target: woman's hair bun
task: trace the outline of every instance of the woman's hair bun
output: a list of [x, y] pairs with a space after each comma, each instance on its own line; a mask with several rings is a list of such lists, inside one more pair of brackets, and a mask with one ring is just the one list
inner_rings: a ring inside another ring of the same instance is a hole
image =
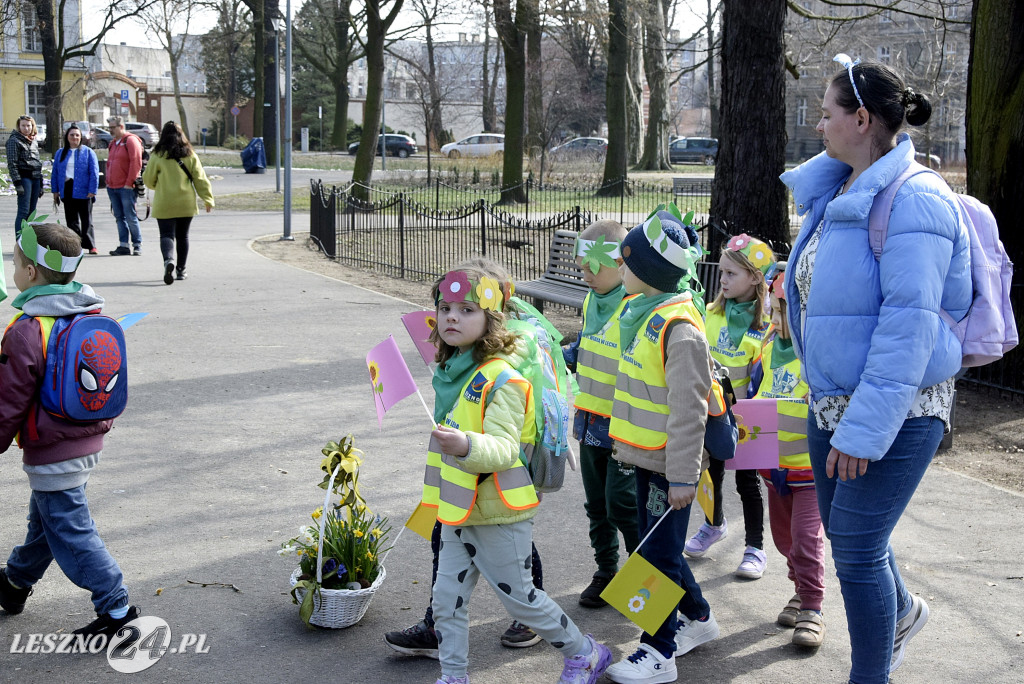
[[929, 120], [932, 110], [932, 106], [926, 97], [922, 94], [914, 92], [911, 88], [905, 88], [903, 95], [903, 103], [906, 110], [906, 120], [908, 125], [915, 126], [922, 126]]

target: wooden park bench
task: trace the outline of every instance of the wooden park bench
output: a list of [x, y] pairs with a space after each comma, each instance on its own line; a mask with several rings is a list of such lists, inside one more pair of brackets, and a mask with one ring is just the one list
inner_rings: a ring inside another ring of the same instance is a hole
[[673, 183], [672, 192], [674, 196], [710, 197], [712, 181], [711, 179], [698, 179], [678, 177], [673, 177]]
[[[518, 284], [516, 288], [516, 294], [531, 298], [535, 307], [542, 312], [545, 301], [581, 309], [589, 288], [583, 280], [583, 272], [576, 262], [574, 252], [577, 233], [571, 230], [560, 229], [555, 232], [549, 253], [547, 268], [540, 278]], [[711, 301], [719, 289], [719, 263], [702, 261], [697, 263], [697, 275], [706, 290], [705, 298], [707, 302]]]

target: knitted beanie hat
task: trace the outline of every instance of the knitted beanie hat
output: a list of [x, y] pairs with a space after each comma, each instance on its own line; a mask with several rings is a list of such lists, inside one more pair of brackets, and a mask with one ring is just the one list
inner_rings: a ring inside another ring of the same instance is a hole
[[[631, 229], [621, 244], [621, 255], [631, 272], [648, 285], [663, 292], [677, 292], [682, 277], [694, 274], [694, 260], [700, 256], [697, 232], [680, 216], [677, 207], [661, 205], [644, 222]], [[686, 216], [692, 221], [692, 213]]]

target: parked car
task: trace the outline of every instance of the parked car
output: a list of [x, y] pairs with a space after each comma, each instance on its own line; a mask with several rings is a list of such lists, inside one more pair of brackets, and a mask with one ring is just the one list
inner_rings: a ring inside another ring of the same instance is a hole
[[[92, 124], [86, 121], [64, 121], [62, 125], [62, 135], [74, 124], [81, 130], [82, 138], [82, 144], [90, 147], [94, 147], [94, 138], [92, 128]], [[63, 146], [63, 141], [59, 144]]]
[[97, 149], [107, 149], [113, 138], [111, 133], [107, 129], [97, 126], [93, 126], [93, 132], [94, 142], [93, 147]]
[[37, 132], [36, 139], [37, 143], [41, 146], [46, 141], [47, 133], [47, 127], [45, 123], [37, 123]]
[[604, 159], [608, 145], [608, 139], [599, 137], [581, 137], [557, 146], [551, 150], [550, 155], [553, 160], [561, 160], [565, 161], [572, 160], [597, 161]]
[[145, 149], [149, 149], [159, 142], [159, 131], [153, 124], [136, 122], [125, 122], [125, 132], [134, 134], [139, 137]]
[[456, 142], [449, 143], [441, 147], [441, 154], [452, 159], [457, 159], [461, 157], [483, 157], [502, 154], [504, 150], [504, 134], [487, 133], [470, 136]]
[[[386, 153], [390, 156], [396, 156], [400, 158], [405, 158], [417, 153], [418, 149], [414, 140], [410, 136], [399, 134], [385, 134], [385, 147]], [[349, 155], [356, 155], [360, 145], [358, 141], [347, 146]], [[380, 153], [380, 143], [378, 138], [376, 153], [378, 157]]]
[[718, 140], [714, 138], [689, 137], [675, 140], [669, 146], [669, 153], [670, 163], [701, 163], [712, 166], [716, 161], [718, 149]]
[[916, 152], [915, 157], [916, 161], [921, 164], [932, 169], [939, 170], [942, 168], [942, 162], [940, 156], [933, 154], [927, 154], [923, 152]]

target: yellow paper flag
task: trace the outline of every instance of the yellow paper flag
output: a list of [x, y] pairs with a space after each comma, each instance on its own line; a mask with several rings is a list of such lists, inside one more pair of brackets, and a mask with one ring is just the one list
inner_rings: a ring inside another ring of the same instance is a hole
[[601, 594], [601, 597], [627, 618], [636, 624], [649, 634], [653, 635], [679, 603], [685, 591], [636, 552], [634, 552]]
[[705, 514], [707, 520], [714, 521], [714, 493], [710, 475], [708, 470], [704, 470], [697, 485], [697, 500], [701, 508]]
[[437, 508], [425, 506], [421, 501], [405, 524], [406, 527], [428, 541], [430, 541], [432, 531], [436, 521], [437, 512]]

